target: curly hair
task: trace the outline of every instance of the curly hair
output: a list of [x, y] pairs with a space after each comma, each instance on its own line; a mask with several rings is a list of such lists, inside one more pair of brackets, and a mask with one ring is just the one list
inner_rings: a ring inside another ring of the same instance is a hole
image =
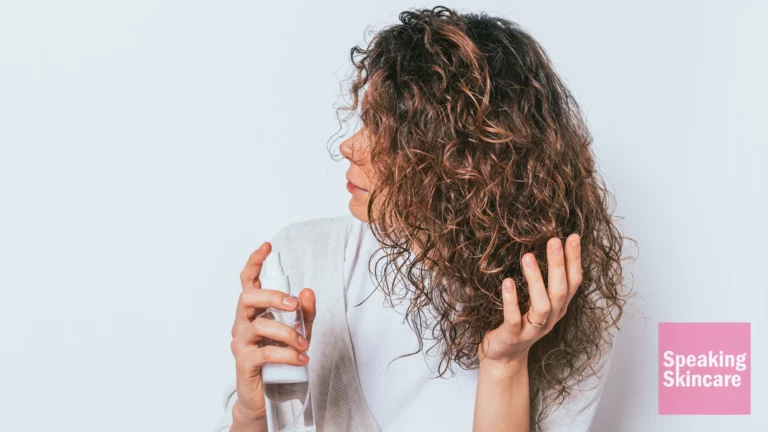
[[[563, 318], [530, 349], [528, 366], [532, 405], [531, 426], [536, 431], [548, 407], [562, 402], [580, 380], [596, 373], [594, 366], [612, 345], [609, 329], [618, 325], [628, 294], [622, 292], [622, 237], [607, 206], [610, 194], [596, 169], [591, 146], [592, 139], [575, 99], [559, 78], [543, 48], [515, 22], [485, 14], [460, 14], [444, 6], [401, 12], [398, 23], [377, 32], [367, 47], [353, 46], [350, 55], [354, 70], [350, 88], [351, 102], [339, 111], [358, 111], [370, 143], [370, 162], [377, 182], [368, 205], [369, 221], [384, 253], [384, 277], [379, 279], [380, 288], [390, 297], [408, 298], [406, 318], [417, 335], [421, 352], [424, 339], [432, 339], [441, 357], [439, 376], [454, 366], [478, 368], [478, 346], [486, 333], [504, 322], [500, 284], [507, 277], [515, 279], [522, 314], [530, 308], [528, 290], [520, 265], [523, 254], [533, 251], [546, 278], [546, 242], [552, 237], [564, 238], [575, 232], [581, 236], [583, 279]], [[553, 397], [542, 398], [548, 406], [536, 406], [537, 394], [553, 390]], [[406, 295], [394, 288], [397, 279], [408, 280]]]

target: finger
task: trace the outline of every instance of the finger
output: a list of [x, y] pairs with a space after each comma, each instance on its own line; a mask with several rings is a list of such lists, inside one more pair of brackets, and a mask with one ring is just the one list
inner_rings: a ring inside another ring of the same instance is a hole
[[236, 323], [247, 323], [261, 313], [267, 308], [272, 307], [279, 310], [294, 311], [298, 306], [298, 301], [294, 298], [287, 294], [277, 290], [265, 289], [249, 289], [241, 292], [238, 303], [236, 315]]
[[[240, 274], [241, 286], [242, 290], [260, 288], [260, 283], [257, 287], [256, 283], [264, 261], [271, 251], [271, 244], [265, 241], [261, 246], [251, 253], [246, 264]], [[243, 312], [238, 301], [236, 310], [234, 323], [231, 331], [233, 339], [241, 324]], [[244, 312], [248, 320], [253, 319], [257, 314], [255, 310], [248, 310]]]
[[306, 351], [309, 347], [309, 341], [293, 328], [283, 323], [267, 318], [256, 318], [249, 326], [247, 330], [238, 335], [238, 342], [241, 349], [256, 345], [265, 338], [277, 342], [279, 342], [294, 348], [299, 351]]
[[583, 276], [581, 250], [581, 239], [579, 234], [572, 234], [566, 239], [565, 252], [568, 287], [568, 291], [565, 306], [567, 307], [582, 282]]
[[565, 258], [563, 252], [562, 243], [559, 238], [555, 237], [548, 241], [547, 246], [548, 273], [547, 278], [547, 289], [550, 302], [551, 308], [548, 320], [550, 325], [553, 325], [559, 315], [560, 310], [563, 306], [566, 300], [568, 293], [568, 284], [565, 263]]
[[504, 313], [504, 325], [512, 337], [517, 337], [522, 329], [521, 314], [517, 297], [516, 286], [512, 278], [506, 278], [502, 284], [502, 294]]
[[263, 263], [269, 254], [271, 253], [272, 247], [269, 242], [265, 242], [250, 255], [240, 275], [242, 289], [261, 288], [258, 279]]
[[502, 292], [503, 312], [504, 320], [501, 325], [490, 331], [482, 340], [479, 353], [483, 356], [495, 353], [506, 352], [519, 340], [522, 328], [521, 321], [521, 315], [517, 298], [516, 286], [513, 279], [507, 277], [502, 283]]
[[545, 323], [550, 312], [550, 304], [543, 278], [533, 253], [524, 254], [523, 261], [524, 274], [529, 288], [529, 294], [531, 301], [531, 305], [522, 322], [523, 327], [522, 332], [524, 336], [531, 338], [536, 337], [540, 332], [543, 327], [537, 327], [530, 323]]
[[285, 364], [298, 366], [302, 366], [308, 364], [309, 358], [306, 353], [299, 352], [291, 348], [269, 345], [267, 346], [240, 351], [236, 357], [236, 363], [237, 375], [248, 378], [257, 374], [263, 365], [268, 363], [277, 364]]
[[305, 334], [307, 339], [311, 340], [312, 329], [316, 314], [316, 298], [314, 292], [309, 288], [304, 288], [299, 294], [299, 299], [302, 306], [302, 309], [305, 327]]

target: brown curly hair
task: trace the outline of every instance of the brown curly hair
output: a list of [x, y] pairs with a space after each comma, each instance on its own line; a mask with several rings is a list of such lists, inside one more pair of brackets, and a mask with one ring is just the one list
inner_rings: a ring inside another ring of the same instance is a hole
[[407, 279], [408, 321], [417, 335], [421, 352], [424, 338], [434, 340], [441, 357], [439, 376], [456, 365], [467, 369], [479, 366], [478, 345], [486, 334], [504, 321], [500, 286], [506, 277], [514, 278], [522, 314], [530, 307], [527, 285], [520, 267], [522, 255], [533, 251], [546, 278], [546, 242], [552, 237], [564, 238], [575, 232], [581, 236], [583, 280], [561, 321], [529, 350], [529, 372], [532, 406], [531, 426], [535, 431], [548, 410], [535, 404], [539, 392], [553, 391], [548, 407], [562, 402], [580, 380], [598, 372], [593, 368], [612, 345], [609, 329], [617, 326], [629, 293], [622, 293], [622, 240], [608, 207], [609, 193], [596, 169], [591, 146], [592, 139], [575, 99], [559, 78], [543, 48], [515, 22], [485, 14], [460, 14], [444, 6], [401, 12], [398, 23], [377, 32], [366, 48], [354, 46], [350, 54], [355, 70], [350, 88], [351, 102], [339, 111], [358, 111], [370, 143], [370, 160], [377, 183], [370, 197], [367, 216], [384, 252], [384, 274], [397, 276], [379, 278], [380, 287], [391, 297], [406, 298], [395, 291], [394, 280]]

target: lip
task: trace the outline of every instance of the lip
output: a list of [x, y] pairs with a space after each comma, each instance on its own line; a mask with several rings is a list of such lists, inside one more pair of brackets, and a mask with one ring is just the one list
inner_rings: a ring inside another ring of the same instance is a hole
[[369, 191], [360, 187], [347, 177], [347, 183], [346, 187], [349, 192], [354, 194], [355, 193], [368, 193]]

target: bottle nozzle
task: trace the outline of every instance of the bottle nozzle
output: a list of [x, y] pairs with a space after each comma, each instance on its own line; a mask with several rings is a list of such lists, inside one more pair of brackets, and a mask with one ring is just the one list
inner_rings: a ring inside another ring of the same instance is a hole
[[279, 252], [273, 252], [265, 261], [263, 264], [260, 277], [262, 288], [267, 289], [279, 290], [290, 295], [290, 288], [288, 278], [284, 273]]

